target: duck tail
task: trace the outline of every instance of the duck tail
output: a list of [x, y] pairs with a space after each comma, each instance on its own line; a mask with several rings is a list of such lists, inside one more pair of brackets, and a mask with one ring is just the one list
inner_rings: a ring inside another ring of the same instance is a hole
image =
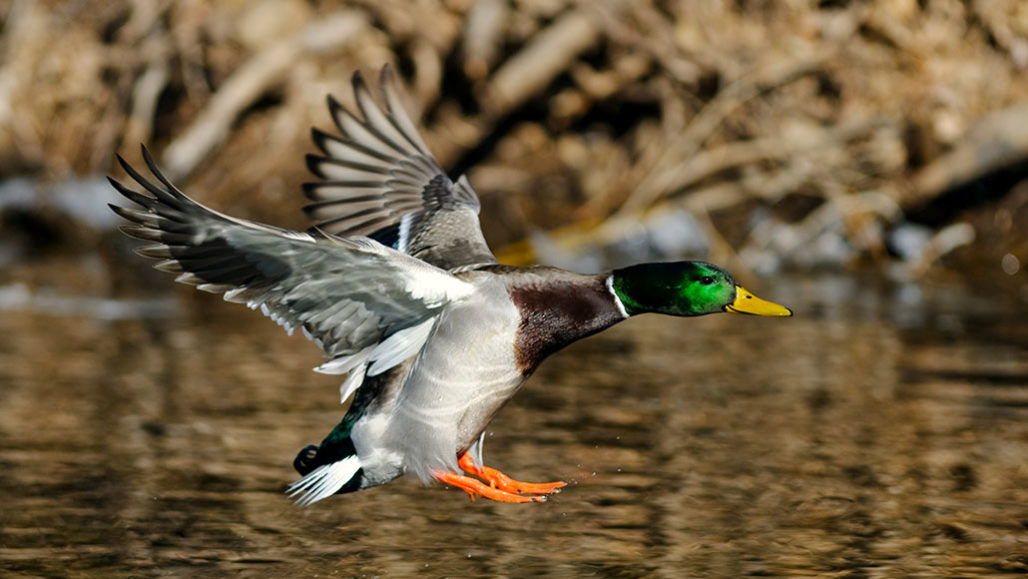
[[339, 492], [347, 492], [356, 488], [349, 489], [345, 488], [351, 486], [356, 487], [355, 483], [359, 483], [360, 462], [355, 454], [340, 460], [327, 464], [319, 466], [303, 477], [290, 485], [287, 490], [288, 497], [296, 499], [296, 504], [300, 506], [307, 506]]
[[286, 491], [289, 497], [295, 499], [295, 503], [299, 506], [307, 506], [337, 493], [343, 493], [358, 490], [361, 477], [361, 465], [357, 455], [350, 455], [339, 460], [318, 466], [290, 485]]
[[307, 506], [337, 493], [344, 493], [359, 490], [362, 477], [361, 464], [351, 440], [347, 435], [340, 436], [334, 431], [319, 447], [310, 445], [301, 450], [294, 461], [294, 468], [304, 476], [290, 485], [286, 491], [289, 497], [295, 499], [295, 503], [300, 506]]

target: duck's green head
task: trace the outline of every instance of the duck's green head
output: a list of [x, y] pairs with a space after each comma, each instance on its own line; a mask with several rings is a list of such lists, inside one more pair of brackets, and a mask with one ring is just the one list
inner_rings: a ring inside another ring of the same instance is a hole
[[758, 298], [737, 284], [730, 274], [715, 265], [696, 261], [641, 264], [613, 271], [610, 285], [629, 315], [652, 312], [678, 316], [696, 316], [721, 312], [741, 313], [764, 316], [791, 316], [792, 312], [788, 308]]

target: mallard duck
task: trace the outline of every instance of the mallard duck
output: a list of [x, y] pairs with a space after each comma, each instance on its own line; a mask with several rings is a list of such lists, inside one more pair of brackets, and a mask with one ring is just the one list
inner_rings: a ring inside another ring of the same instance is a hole
[[111, 178], [112, 185], [136, 207], [110, 206], [131, 224], [121, 227], [127, 235], [154, 243], [137, 249], [141, 255], [162, 260], [155, 268], [178, 274], [176, 280], [259, 310], [291, 332], [297, 327], [329, 357], [315, 371], [346, 376], [341, 385], [341, 401], [353, 400], [341, 421], [319, 444], [302, 448], [293, 465], [302, 476], [287, 491], [299, 504], [309, 505], [330, 496], [380, 485], [407, 473], [460, 488], [471, 496], [516, 503], [542, 501], [565, 486], [565, 482], [531, 483], [518, 481], [482, 463], [483, 433], [489, 422], [547, 356], [576, 341], [638, 314], [655, 313], [687, 317], [726, 312], [773, 316], [792, 315], [785, 307], [759, 299], [738, 285], [727, 271], [709, 263], [694, 261], [642, 264], [589, 276], [546, 266], [516, 267], [499, 264], [485, 241], [478, 221], [479, 200], [465, 176], [453, 182], [438, 165], [400, 103], [389, 67], [385, 67], [380, 81], [385, 107], [378, 104], [358, 72], [352, 81], [358, 116], [329, 96], [328, 103], [339, 137], [315, 129], [312, 136], [322, 155], [307, 155], [308, 168], [321, 180], [303, 186], [310, 203], [304, 209], [315, 225], [307, 232], [290, 231], [221, 214], [189, 198], [163, 175], [144, 146], [142, 156], [155, 181], [139, 173], [119, 155], [120, 166], [146, 192], [134, 190]]

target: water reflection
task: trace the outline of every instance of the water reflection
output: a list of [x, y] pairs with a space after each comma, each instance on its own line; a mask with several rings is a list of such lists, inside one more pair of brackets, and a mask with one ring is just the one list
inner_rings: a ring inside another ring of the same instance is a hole
[[6, 576], [108, 576], [164, 574], [187, 576], [520, 576], [534, 574], [581, 576], [927, 576], [1023, 573], [1028, 569], [1028, 320], [1025, 310], [955, 290], [898, 287], [849, 277], [791, 282], [789, 286], [757, 283], [767, 298], [793, 305], [799, 316], [786, 321], [724, 316], [687, 320], [643, 316], [576, 345], [547, 362], [491, 426], [486, 450], [488, 462], [526, 480], [569, 479], [574, 484], [543, 505], [469, 504], [463, 492], [403, 480], [301, 509], [293, 507], [281, 492], [295, 476], [289, 465], [298, 448], [322, 436], [338, 419], [337, 378], [309, 372], [321, 359], [313, 346], [244, 309], [206, 300], [180, 305], [180, 316], [130, 319], [48, 315], [37, 311], [6, 311], [0, 318], [0, 564]]

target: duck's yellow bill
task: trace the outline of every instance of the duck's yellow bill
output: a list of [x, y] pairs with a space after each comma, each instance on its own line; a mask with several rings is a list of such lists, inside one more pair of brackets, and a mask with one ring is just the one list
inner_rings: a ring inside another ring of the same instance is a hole
[[740, 286], [736, 285], [737, 296], [733, 303], [725, 307], [726, 311], [730, 312], [764, 316], [769, 316], [788, 317], [793, 315], [791, 310], [785, 307], [759, 298]]

